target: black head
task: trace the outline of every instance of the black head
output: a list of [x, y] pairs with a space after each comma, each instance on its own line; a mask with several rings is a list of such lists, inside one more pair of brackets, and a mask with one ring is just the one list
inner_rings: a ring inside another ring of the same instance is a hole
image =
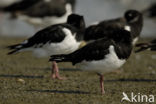
[[135, 10], [129, 10], [125, 12], [124, 16], [127, 21], [127, 22], [132, 23], [139, 21], [141, 18], [142, 20], [142, 15], [139, 11]]
[[85, 22], [83, 16], [76, 14], [72, 14], [68, 16], [67, 23], [79, 29], [80, 29], [84, 30], [85, 28]]

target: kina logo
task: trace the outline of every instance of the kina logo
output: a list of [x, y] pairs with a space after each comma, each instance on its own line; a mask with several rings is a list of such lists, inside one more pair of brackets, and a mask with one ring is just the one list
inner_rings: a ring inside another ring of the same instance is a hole
[[123, 96], [121, 100], [121, 102], [125, 102], [123, 101], [128, 102], [140, 102], [144, 103], [142, 102], [154, 103], [155, 101], [155, 96], [153, 95], [145, 95], [140, 93], [134, 94], [132, 91], [129, 97], [124, 91], [122, 94]]

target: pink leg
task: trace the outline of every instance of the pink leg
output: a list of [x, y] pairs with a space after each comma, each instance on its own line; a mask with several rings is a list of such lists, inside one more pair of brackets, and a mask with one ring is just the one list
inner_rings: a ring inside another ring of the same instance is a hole
[[52, 75], [51, 73], [52, 79], [56, 79], [63, 80], [65, 78], [60, 77], [59, 73], [59, 69], [56, 62], [54, 60], [52, 63]]
[[103, 80], [104, 82], [104, 76], [102, 75], [100, 75], [100, 81], [101, 93], [104, 94], [105, 93], [104, 89], [104, 85]]

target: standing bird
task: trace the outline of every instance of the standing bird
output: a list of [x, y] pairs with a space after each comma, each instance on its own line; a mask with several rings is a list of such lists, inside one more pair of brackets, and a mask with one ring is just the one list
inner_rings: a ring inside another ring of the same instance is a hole
[[110, 20], [103, 21], [98, 23], [99, 24], [92, 25], [87, 28], [85, 33], [84, 40], [88, 41], [93, 40], [95, 40], [100, 38], [105, 37], [110, 34], [112, 34], [114, 29], [122, 29], [120, 28], [124, 29], [124, 28], [128, 30], [130, 30], [132, 37], [133, 41], [132, 42], [134, 45], [138, 39], [139, 36], [141, 32], [143, 25], [143, 18], [141, 13], [135, 10], [129, 10], [125, 12], [124, 17], [119, 18]]
[[[64, 55], [55, 55], [51, 56], [50, 61], [63, 62], [72, 62], [72, 64], [81, 69], [85, 71], [92, 71], [97, 73], [100, 77], [100, 81], [101, 91], [103, 95], [104, 93], [103, 77], [103, 73], [112, 71], [122, 66], [126, 61], [129, 57], [131, 53], [132, 49], [132, 41], [130, 32], [122, 29], [115, 29], [111, 31], [113, 32], [113, 34], [108, 35], [108, 37], [103, 38], [87, 44], [87, 45], [74, 52], [70, 54]], [[96, 35], [95, 33], [94, 35]]]
[[[25, 51], [33, 51], [34, 55], [36, 55], [39, 57], [50, 56], [52, 55], [67, 54], [71, 53], [79, 48], [79, 44], [80, 46], [82, 39], [83, 41], [83, 36], [85, 28], [85, 23], [83, 18], [84, 17], [76, 14], [70, 14], [68, 18], [67, 23], [58, 24], [50, 26], [38, 32], [33, 36], [21, 43], [9, 46], [7, 47], [12, 50], [12, 51], [8, 53], [9, 55], [15, 53]], [[58, 71], [59, 71], [57, 64], [54, 60], [52, 63], [52, 78], [55, 78], [62, 79], [59, 75]]]
[[139, 47], [139, 49], [135, 51], [136, 53], [139, 52], [146, 50], [156, 51], [156, 39], [155, 39], [151, 41], [146, 43], [140, 43], [136, 44], [136, 47]]
[[67, 20], [68, 15], [70, 15], [73, 11], [74, 6], [73, 8], [74, 2], [72, 5], [70, 1], [64, 0], [22, 0], [21, 2], [15, 3], [7, 7], [0, 9], [0, 10], [4, 12], [8, 12], [12, 14], [19, 19], [26, 21], [31, 24], [39, 26], [46, 26], [54, 24], [63, 23], [65, 23]]

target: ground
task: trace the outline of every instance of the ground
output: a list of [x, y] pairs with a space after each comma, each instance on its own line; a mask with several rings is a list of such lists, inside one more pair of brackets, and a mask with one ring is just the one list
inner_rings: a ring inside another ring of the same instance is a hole
[[[30, 52], [25, 52], [13, 55], [8, 56], [6, 52], [10, 51], [5, 48], [6, 46], [20, 42], [24, 40], [24, 38], [8, 38], [0, 37], [0, 104], [121, 104], [121, 101], [122, 97], [123, 97], [122, 93], [124, 92], [129, 95], [133, 92], [136, 94], [140, 93], [146, 95], [156, 94], [156, 53], [147, 51], [143, 52], [137, 54], [133, 53], [127, 63], [120, 69], [121, 71], [117, 73], [106, 73], [104, 83], [106, 93], [103, 95], [100, 94], [99, 77], [94, 73], [81, 71], [72, 66], [70, 63], [63, 63], [59, 64], [61, 69], [60, 74], [66, 77], [66, 80], [52, 80], [50, 77], [51, 69], [50, 71], [51, 64], [48, 60], [48, 58], [40, 59], [33, 57]], [[133, 104], [126, 101], [122, 103], [123, 104]], [[144, 104], [150, 104], [148, 103], [141, 103]]]

